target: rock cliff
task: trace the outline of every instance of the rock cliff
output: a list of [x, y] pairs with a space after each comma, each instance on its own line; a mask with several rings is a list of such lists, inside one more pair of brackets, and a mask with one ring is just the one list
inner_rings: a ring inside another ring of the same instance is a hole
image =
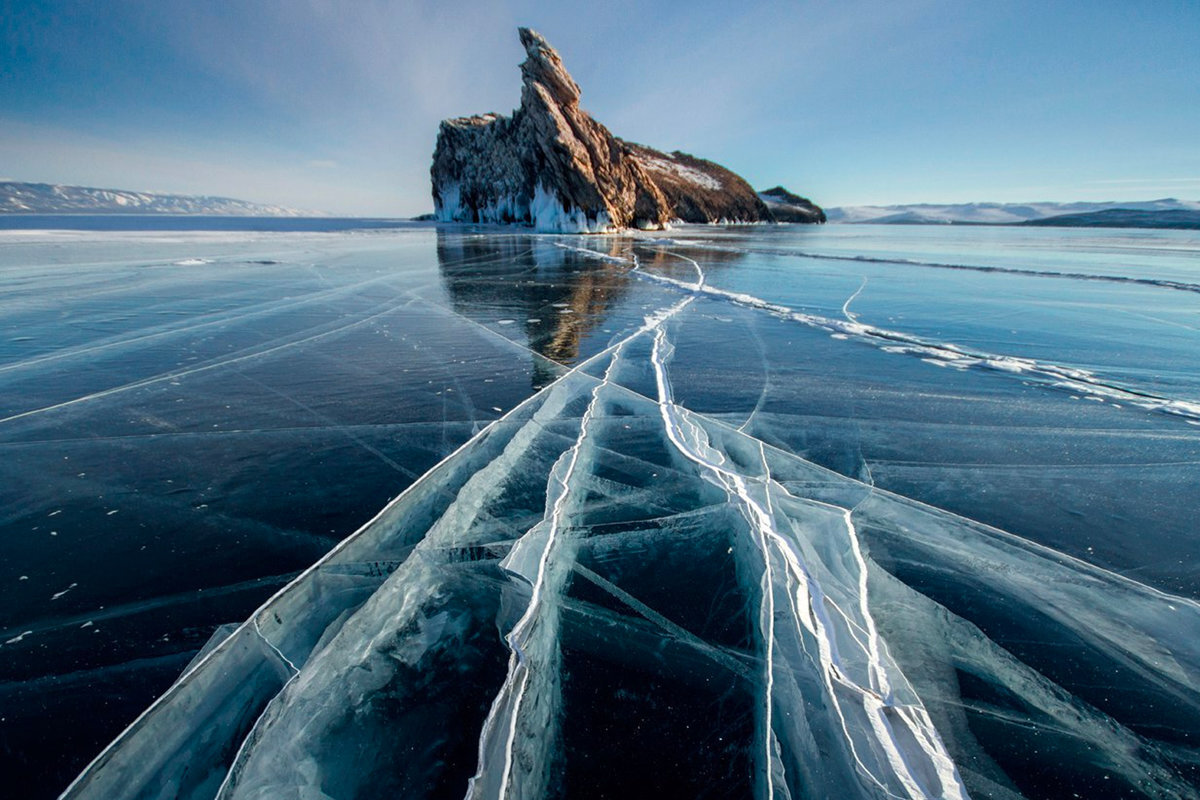
[[691, 223], [774, 221], [768, 208], [746, 181], [731, 171], [713, 162], [697, 158], [678, 151], [667, 154], [642, 145], [626, 143], [626, 147], [636, 160], [644, 166], [667, 199], [671, 209], [671, 218]]
[[678, 152], [668, 154], [616, 138], [579, 106], [580, 91], [556, 52], [538, 33], [523, 27], [518, 31], [528, 57], [521, 65], [523, 84], [520, 107], [509, 118], [493, 113], [446, 120], [441, 122], [431, 172], [436, 217], [443, 221], [526, 224], [547, 232], [604, 232], [628, 228], [659, 229], [676, 219], [692, 223], [776, 221], [768, 204], [740, 177], [719, 165]]
[[779, 222], [818, 223], [826, 223], [826, 215], [821, 208], [806, 198], [793, 194], [781, 186], [777, 186], [759, 193], [759, 198], [764, 201], [775, 220]]
[[491, 114], [447, 120], [441, 123], [431, 173], [436, 214], [443, 221], [498, 222], [525, 222], [541, 230], [596, 232], [632, 227], [661, 228], [670, 220], [670, 208], [663, 194], [623, 144], [579, 107], [580, 91], [554, 50], [538, 33], [522, 27], [519, 36], [528, 56], [521, 66], [523, 84], [520, 108], [510, 118]]

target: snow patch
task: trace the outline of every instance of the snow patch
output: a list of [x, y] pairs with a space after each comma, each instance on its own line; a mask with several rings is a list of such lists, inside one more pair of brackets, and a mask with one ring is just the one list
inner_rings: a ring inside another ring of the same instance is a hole
[[644, 166], [654, 172], [670, 175], [680, 180], [692, 183], [706, 189], [716, 191], [722, 188], [720, 181], [710, 175], [692, 167], [673, 161], [638, 154], [638, 159]]

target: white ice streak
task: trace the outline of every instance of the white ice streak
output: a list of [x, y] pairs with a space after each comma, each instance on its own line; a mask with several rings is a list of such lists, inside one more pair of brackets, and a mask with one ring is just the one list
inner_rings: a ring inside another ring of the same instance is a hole
[[[532, 675], [543, 679], [542, 693], [556, 691], [547, 684], [557, 677], [548, 660], [557, 655], [558, 596], [574, 563], [574, 549], [565, 546], [556, 558], [567, 501], [576, 497], [570, 490], [571, 477], [575, 474], [601, 394], [611, 383], [624, 345], [657, 328], [693, 302], [693, 296], [647, 316], [640, 328], [576, 367], [569, 374], [576, 374], [605, 356], [610, 359], [602, 381], [595, 386], [580, 425], [579, 437], [552, 468], [548, 484], [546, 517], [518, 540], [500, 566], [531, 584], [531, 593], [525, 612], [505, 639], [511, 650], [506, 678], [491, 706], [479, 738], [477, 773], [470, 779], [467, 798], [538, 797], [540, 786], [535, 775], [513, 788], [513, 766], [522, 709]], [[522, 739], [549, 749], [552, 736], [545, 727]], [[537, 645], [543, 664], [531, 665], [530, 650]], [[500, 759], [503, 766], [494, 770], [492, 761]], [[551, 602], [542, 602], [549, 595]]]
[[[829, 597], [802, 557], [802, 548], [779, 528], [769, 495], [782, 489], [766, 471], [758, 480], [742, 474], [711, 446], [706, 431], [690, 419], [689, 412], [675, 404], [666, 366], [673, 349], [662, 327], [656, 329], [651, 359], [655, 375], [660, 413], [669, 441], [685, 457], [705, 470], [709, 479], [723, 487], [732, 501], [738, 504], [757, 537], [764, 564], [764, 608], [760, 617], [766, 660], [766, 683], [764, 741], [767, 797], [775, 796], [774, 780], [782, 771], [776, 763], [776, 737], [772, 713], [775, 669], [792, 666], [775, 664], [776, 612], [773, 595], [776, 586], [790, 587], [787, 620], [802, 638], [804, 632], [816, 640], [827, 698], [837, 713], [848, 750], [866, 779], [890, 796], [900, 797], [892, 789], [901, 788], [910, 799], [966, 798], [966, 790], [925, 709], [913, 693], [905, 702], [894, 693], [888, 673], [899, 674], [894, 663], [884, 664], [885, 655], [868, 605], [866, 564], [848, 510], [813, 501], [800, 501], [820, 510], [819, 516], [841, 518], [840, 538], [852, 553], [857, 583], [839, 588], [858, 599], [853, 613]], [[861, 747], [855, 743], [865, 722], [874, 738], [871, 748]], [[772, 561], [778, 558], [787, 573], [782, 579], [772, 575]], [[852, 642], [858, 652], [845, 653], [842, 648]], [[852, 708], [846, 695], [856, 700], [859, 708]], [[865, 644], [855, 630], [865, 632]], [[883, 761], [873, 754], [877, 747]]]
[[554, 242], [555, 246], [565, 250], [568, 250], [593, 259], [610, 263], [628, 264], [629, 260], [625, 258], [604, 253], [588, 248], [583, 248], [565, 244], [561, 242]]
[[977, 368], [1039, 380], [1047, 385], [1091, 396], [1099, 399], [1116, 400], [1150, 410], [1182, 417], [1191, 422], [1200, 421], [1200, 401], [1168, 398], [1109, 384], [1092, 371], [1018, 356], [1001, 355], [969, 350], [951, 343], [933, 342], [908, 334], [862, 323], [847, 313], [848, 319], [840, 320], [802, 312], [747, 294], [719, 289], [710, 285], [694, 284], [635, 268], [634, 273], [653, 281], [735, 304], [764, 311], [815, 328], [827, 331], [835, 338], [850, 338], [876, 346], [885, 352], [915, 356], [928, 363], [965, 370]]
[[[550, 603], [548, 612], [543, 609], [548, 584], [552, 584], [551, 592], [559, 590], [574, 560], [572, 553], [564, 553], [561, 564], [552, 564], [553, 550], [558, 539], [567, 500], [575, 496], [569, 492], [569, 482], [579, 462], [579, 453], [596, 410], [601, 390], [608, 386], [624, 346], [638, 337], [657, 328], [692, 302], [690, 297], [646, 317], [642, 325], [623, 339], [574, 368], [554, 384], [550, 391], [563, 384], [567, 376], [577, 374], [605, 357], [610, 359], [603, 381], [594, 387], [589, 405], [581, 421], [579, 437], [552, 468], [547, 491], [547, 517], [518, 540], [502, 564], [503, 568], [529, 582], [532, 591], [525, 612], [506, 638], [511, 651], [506, 679], [493, 702], [479, 736], [477, 772], [469, 781], [468, 798], [506, 798], [515, 790], [515, 797], [536, 797], [538, 786], [527, 782], [512, 790], [512, 768], [521, 709], [530, 679], [529, 651], [538, 622], [549, 632], [536, 641], [545, 648], [556, 648], [557, 606]], [[541, 739], [544, 747], [550, 747], [549, 736], [543, 728], [532, 739]], [[550, 679], [555, 671], [543, 664], [538, 676]], [[494, 759], [501, 759], [501, 769], [491, 769]], [[535, 560], [526, 551], [534, 551]], [[562, 407], [554, 403], [556, 412]]]
[[866, 286], [868, 281], [867, 277], [864, 276], [860, 285], [853, 294], [849, 296], [842, 306], [842, 311], [843, 315], [848, 321], [856, 323], [858, 319], [857, 315], [850, 312], [849, 307], [852, 302], [858, 297]]
[[[463, 528], [484, 513], [487, 500], [502, 492], [505, 484], [500, 478], [512, 472], [515, 464], [532, 445], [538, 429], [562, 413], [566, 379], [613, 351], [612, 347], [572, 369], [545, 392], [528, 398], [456, 450], [315, 564], [273, 596], [220, 645], [188, 667], [183, 676], [89, 764], [65, 792], [63, 797], [109, 797], [113, 786], [121, 785], [130, 797], [148, 786], [174, 781], [180, 769], [195, 771], [211, 767], [202, 752], [209, 743], [218, 750], [228, 745], [220, 738], [225, 732], [213, 717], [196, 717], [196, 708], [211, 709], [228, 702], [235, 706], [221, 716], [221, 724], [245, 712], [246, 700], [235, 695], [263, 691], [276, 696], [271, 705], [278, 710], [291, 699], [282, 689], [307, 673], [312, 681], [315, 671], [301, 663], [299, 676], [294, 670], [300, 659], [284, 657], [280, 646], [273, 642], [259, 622], [283, 627], [283, 621], [304, 614], [321, 617], [338, 613], [333, 597], [318, 598], [321, 571], [347, 564], [360, 564], [379, 557], [381, 542], [396, 534], [397, 515], [407, 506], [420, 505], [430, 490], [430, 484], [498, 427], [536, 405], [534, 419], [506, 443], [501, 454], [482, 469], [474, 473], [457, 494], [457, 500], [434, 525], [422, 544], [431, 548], [460, 539]], [[272, 660], [288, 670], [273, 687], [250, 688], [254, 677], [263, 672], [247, 640], [252, 638], [272, 654]], [[242, 740], [235, 760], [238, 764], [252, 754], [265, 717], [256, 719], [253, 731]], [[304, 735], [313, 736], [319, 726], [308, 707]], [[360, 647], [339, 651], [355, 667]], [[221, 791], [235, 791], [232, 771], [222, 779]], [[197, 719], [204, 720], [203, 738], [198, 745], [193, 737]], [[354, 628], [349, 620], [338, 639], [353, 641]], [[381, 591], [371, 598], [382, 604], [390, 599]], [[325, 684], [321, 695], [327, 700], [331, 685]], [[405, 578], [398, 569], [391, 584]], [[387, 610], [390, 620], [398, 616], [394, 607]], [[7, 643], [18, 643], [28, 632]], [[353, 676], [367, 671], [351, 669]], [[325, 674], [327, 682], [337, 676]]]

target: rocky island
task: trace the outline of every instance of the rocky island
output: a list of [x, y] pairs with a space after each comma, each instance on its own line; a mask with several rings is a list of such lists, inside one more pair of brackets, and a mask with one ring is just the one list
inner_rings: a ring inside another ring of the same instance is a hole
[[442, 221], [524, 224], [548, 232], [607, 232], [630, 228], [661, 229], [673, 221], [701, 223], [736, 222], [825, 222], [824, 212], [814, 204], [778, 187], [761, 196], [741, 177], [720, 165], [679, 152], [668, 153], [621, 140], [579, 106], [580, 89], [563, 65], [558, 53], [536, 32], [522, 27], [518, 32], [528, 58], [521, 64], [523, 83], [520, 106], [510, 118], [494, 113], [444, 120], [440, 125], [431, 173], [436, 218]]

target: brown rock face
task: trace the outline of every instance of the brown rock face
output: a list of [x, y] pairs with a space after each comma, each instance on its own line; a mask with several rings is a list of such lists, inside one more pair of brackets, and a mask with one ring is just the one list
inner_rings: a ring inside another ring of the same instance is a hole
[[777, 186], [759, 193], [759, 197], [765, 202], [775, 220], [779, 222], [792, 222], [812, 224], [826, 222], [826, 216], [823, 210], [808, 199], [794, 194], [780, 186]]
[[670, 220], [670, 209], [663, 194], [611, 133], [579, 107], [580, 90], [555, 52], [537, 32], [523, 28], [519, 32], [528, 57], [521, 66], [523, 81], [521, 106], [510, 119], [492, 114], [443, 121], [440, 129], [431, 172], [436, 213], [441, 220], [479, 222], [523, 222], [544, 230], [595, 232], [633, 227], [661, 228]]
[[620, 141], [579, 106], [580, 90], [545, 39], [527, 27], [518, 30], [528, 58], [521, 65], [523, 81], [521, 104], [511, 118], [488, 114], [442, 121], [431, 170], [436, 218], [445, 221], [527, 224], [539, 230], [566, 232], [601, 232], [629, 228], [658, 229], [675, 219], [691, 222], [773, 221], [770, 210], [742, 178], [718, 165], [677, 152], [669, 155], [644, 146]]
[[667, 199], [672, 209], [671, 218], [690, 223], [739, 222], [774, 221], [768, 208], [747, 182], [735, 173], [715, 163], [677, 151], [667, 154], [642, 145], [625, 143], [630, 152], [647, 170]]

